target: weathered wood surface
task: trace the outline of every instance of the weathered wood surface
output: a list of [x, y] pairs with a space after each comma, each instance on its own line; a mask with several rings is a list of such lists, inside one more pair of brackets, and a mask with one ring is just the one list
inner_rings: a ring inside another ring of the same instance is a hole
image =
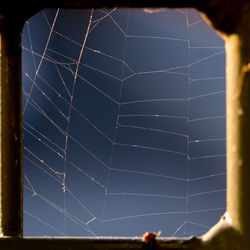
[[157, 247], [153, 248], [150, 248], [143, 244], [142, 240], [136, 239], [120, 239], [114, 238], [100, 239], [96, 239], [64, 238], [40, 238], [36, 239], [28, 238], [0, 238], [0, 250], [25, 250], [29, 249], [40, 250], [56, 250], [54, 249], [63, 250], [93, 250], [97, 249], [105, 250], [109, 249], [112, 250], [116, 249], [141, 250], [150, 250], [176, 249], [201, 249], [201, 244], [199, 240], [195, 238], [188, 240], [157, 240]]

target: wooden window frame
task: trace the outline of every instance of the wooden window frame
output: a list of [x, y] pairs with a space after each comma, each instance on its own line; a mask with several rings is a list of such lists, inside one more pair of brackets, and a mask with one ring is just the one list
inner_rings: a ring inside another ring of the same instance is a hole
[[142, 243], [140, 239], [130, 239], [102, 238], [98, 239], [60, 238], [23, 238], [23, 221], [22, 194], [23, 190], [22, 153], [22, 109], [21, 34], [24, 22], [30, 17], [44, 8], [89, 8], [138, 7], [195, 8], [203, 14], [211, 25], [222, 35], [226, 44], [226, 74], [227, 144], [227, 211], [218, 223], [200, 238], [192, 238], [185, 240], [157, 240], [158, 249], [248, 249], [250, 242], [250, 186], [250, 104], [250, 2], [245, 0], [130, 0], [38, 0], [34, 2], [30, 0], [5, 0], [0, 5], [0, 236], [0, 249], [107, 249], [156, 249]]

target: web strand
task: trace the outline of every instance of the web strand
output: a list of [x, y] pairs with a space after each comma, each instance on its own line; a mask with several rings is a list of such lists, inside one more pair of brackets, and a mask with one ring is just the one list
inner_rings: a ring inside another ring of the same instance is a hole
[[[41, 58], [37, 68], [36, 69], [34, 81], [36, 80], [37, 75], [39, 72], [40, 68], [42, 64], [48, 47], [51, 37], [56, 21], [59, 13], [59, 9], [57, 9], [56, 15], [55, 15], [53, 23], [51, 27], [50, 31], [45, 47]], [[23, 115], [25, 111], [28, 103], [29, 101], [30, 96], [31, 96], [33, 88], [33, 85], [32, 85], [29, 91], [29, 93], [27, 97], [27, 100], [24, 106], [23, 113]], [[32, 49], [32, 44], [31, 46], [31, 51]]]

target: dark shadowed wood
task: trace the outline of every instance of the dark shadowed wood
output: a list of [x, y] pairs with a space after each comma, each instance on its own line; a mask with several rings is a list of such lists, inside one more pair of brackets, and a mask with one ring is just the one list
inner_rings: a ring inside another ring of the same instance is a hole
[[0, 113], [1, 111], [0, 120], [0, 195], [0, 233], [5, 235], [18, 236], [22, 236], [22, 151], [22, 85], [21, 81], [22, 77], [21, 68], [21, 29], [16, 26], [3, 29], [0, 35]]
[[[54, 249], [63, 250], [96, 250], [94, 249], [103, 250], [127, 249], [130, 250], [144, 250], [151, 249], [144, 245], [143, 245], [142, 241], [137, 239], [111, 239], [113, 238], [105, 239], [100, 239], [96, 240], [94, 239], [64, 238], [59, 239], [57, 238], [21, 239], [23, 238], [16, 239], [14, 238], [5, 239], [0, 237], [0, 245], [1, 249], [6, 250], [25, 250], [29, 249], [38, 250], [56, 250]], [[166, 241], [160, 240], [157, 244], [157, 250], [170, 249], [186, 249], [193, 250], [202, 248], [200, 240], [194, 238], [189, 240], [184, 241], [180, 240], [170, 240]]]

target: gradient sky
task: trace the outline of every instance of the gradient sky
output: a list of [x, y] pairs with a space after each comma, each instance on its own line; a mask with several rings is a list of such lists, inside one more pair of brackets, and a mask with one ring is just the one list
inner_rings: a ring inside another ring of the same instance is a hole
[[24, 173], [24, 236], [141, 236], [147, 231], [162, 231], [162, 236], [186, 237], [192, 235], [200, 236], [218, 221], [225, 209], [225, 61], [224, 42], [204, 21], [195, 10], [140, 9], [66, 10], [47, 9], [40, 12], [27, 21], [23, 30], [23, 91]]

